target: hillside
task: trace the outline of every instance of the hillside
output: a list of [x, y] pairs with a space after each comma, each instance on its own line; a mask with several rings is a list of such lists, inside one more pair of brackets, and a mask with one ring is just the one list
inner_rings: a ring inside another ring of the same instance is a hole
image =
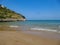
[[21, 14], [17, 13], [14, 11], [13, 11], [2, 5], [0, 5], [0, 21], [12, 21], [16, 20], [14, 21], [19, 20], [25, 20], [25, 17]]

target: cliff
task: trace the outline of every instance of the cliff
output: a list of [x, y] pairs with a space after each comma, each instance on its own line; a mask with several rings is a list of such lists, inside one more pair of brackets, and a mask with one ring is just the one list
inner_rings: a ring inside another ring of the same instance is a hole
[[25, 17], [21, 14], [17, 13], [14, 11], [13, 11], [2, 5], [0, 5], [0, 21], [16, 21], [25, 20]]

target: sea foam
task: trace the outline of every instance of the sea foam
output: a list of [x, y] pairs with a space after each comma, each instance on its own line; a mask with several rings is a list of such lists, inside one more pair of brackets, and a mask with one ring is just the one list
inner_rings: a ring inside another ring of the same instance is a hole
[[[57, 32], [59, 31], [56, 30], [50, 29], [38, 28], [31, 28], [31, 30], [37, 30], [46, 31]], [[59, 33], [60, 33], [60, 32], [59, 32]]]
[[8, 27], [10, 27], [14, 28], [12, 27], [16, 28], [20, 26], [17, 26], [11, 25]]

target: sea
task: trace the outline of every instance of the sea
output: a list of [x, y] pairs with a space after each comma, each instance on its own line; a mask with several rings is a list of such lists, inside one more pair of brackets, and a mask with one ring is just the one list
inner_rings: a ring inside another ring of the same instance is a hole
[[24, 21], [20, 21], [8, 22], [0, 22], [0, 28], [2, 25], [3, 29], [6, 25], [7, 26], [14, 29], [16, 28], [18, 30], [16, 31], [21, 30], [25, 30], [23, 31], [28, 30], [34, 30], [45, 31], [56, 32], [60, 33], [60, 20], [28, 20]]

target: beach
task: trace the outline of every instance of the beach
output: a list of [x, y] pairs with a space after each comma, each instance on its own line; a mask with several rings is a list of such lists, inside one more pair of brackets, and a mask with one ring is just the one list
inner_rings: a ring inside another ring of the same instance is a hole
[[60, 45], [60, 21], [47, 21], [49, 20], [45, 21], [35, 20], [36, 21], [33, 20], [31, 21], [24, 21], [10, 22], [0, 22], [0, 45]]
[[[47, 38], [40, 35], [37, 35], [26, 33], [23, 31], [0, 31], [0, 45], [60, 45], [60, 39], [55, 39], [47, 37], [49, 38]], [[54, 36], [52, 35], [51, 33], [52, 37]], [[36, 32], [36, 31], [35, 30], [35, 32]], [[41, 31], [40, 30], [40, 32], [41, 32]], [[47, 32], [47, 34], [48, 34], [48, 33]]]

